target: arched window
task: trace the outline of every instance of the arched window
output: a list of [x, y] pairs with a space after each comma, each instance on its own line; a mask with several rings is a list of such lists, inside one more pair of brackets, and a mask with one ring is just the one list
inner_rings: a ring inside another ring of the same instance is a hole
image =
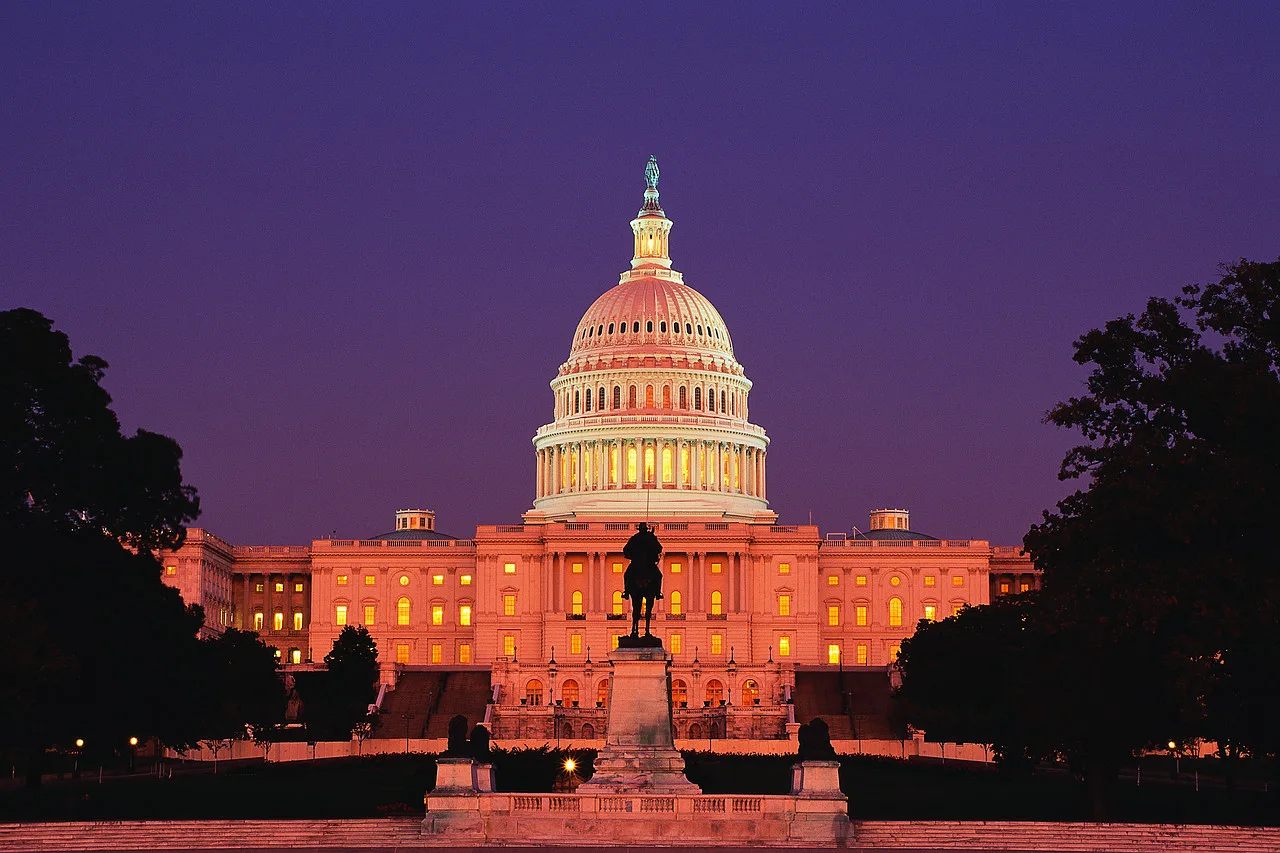
[[628, 407], [632, 409], [637, 408], [637, 387], [633, 385], [629, 387], [628, 402]]
[[702, 337], [703, 333], [703, 328], [701, 324], [697, 324], [696, 327], [697, 335]]
[[679, 407], [681, 409], [688, 409], [687, 391], [687, 387], [681, 386], [678, 393]]
[[654, 387], [651, 385], [647, 385], [645, 392], [645, 408], [654, 408]]
[[561, 729], [561, 737], [567, 740], [573, 740], [573, 727], [571, 722], [565, 721]]
[[639, 333], [640, 329], [640, 324], [638, 320], [633, 323], [633, 333]]
[[667, 321], [661, 321], [659, 329], [661, 333], [667, 333]]
[[598, 390], [597, 402], [599, 410], [604, 411], [606, 404], [606, 398], [605, 389], [602, 385]]
[[646, 322], [646, 333], [653, 333], [653, 323], [651, 320]]
[[695, 387], [694, 392], [694, 409], [698, 411], [702, 411], [702, 389], [699, 387]]
[[741, 705], [755, 705], [759, 704], [759, 690], [758, 683], [753, 679], [747, 679], [743, 684], [741, 690]]
[[584, 723], [581, 734], [583, 739], [590, 740], [595, 738], [595, 731], [594, 726], [590, 723]]
[[725, 414], [726, 410], [726, 391], [723, 389], [721, 389], [720, 394], [720, 412]]
[[614, 323], [610, 323], [608, 327], [608, 333], [613, 335], [614, 331]]
[[724, 688], [722, 683], [717, 679], [712, 679], [707, 682], [705, 696], [706, 701], [713, 707], [719, 706], [724, 701]]
[[697, 723], [692, 723], [689, 728], [688, 733], [689, 738], [695, 740], [701, 739], [702, 735], [702, 730], [701, 725]]
[[599, 682], [597, 689], [597, 706], [602, 708], [607, 707], [609, 696], [609, 681], [606, 679]]
[[650, 484], [654, 482], [655, 474], [654, 463], [655, 465], [654, 447], [650, 445], [646, 445], [644, 452], [644, 479], [646, 484]]
[[686, 335], [692, 335], [692, 329], [691, 324], [686, 322], [685, 325], [685, 331]]
[[530, 679], [526, 685], [526, 694], [525, 699], [527, 705], [541, 705], [543, 697], [543, 686], [540, 680], [536, 679]]
[[400, 597], [397, 602], [397, 625], [404, 626], [410, 625], [410, 600], [406, 597]]
[[592, 411], [592, 389], [587, 387], [585, 394], [585, 411], [589, 412]]
[[722, 593], [717, 590], [712, 592], [711, 597], [711, 615], [722, 615]]
[[637, 472], [637, 450], [634, 445], [627, 448], [626, 476], [627, 482], [632, 484], [636, 482]]
[[716, 393], [714, 388], [709, 388], [707, 394], [707, 411], [714, 413], [716, 410]]
[[572, 593], [571, 604], [571, 613], [574, 615], [583, 615], [583, 595], [581, 591], [575, 591]]
[[678, 708], [687, 708], [688, 704], [688, 694], [687, 685], [685, 681], [681, 679], [673, 679], [671, 686], [671, 699], [673, 707]]
[[613, 403], [612, 407], [614, 410], [621, 408], [621, 390], [620, 386], [615, 386], [613, 390]]
[[671, 391], [670, 386], [664, 385], [662, 391], [662, 407], [665, 409], [671, 409]]
[[581, 401], [580, 396], [580, 392], [575, 389], [573, 397], [573, 410], [574, 414], [580, 413], [580, 405]]
[[624, 605], [623, 592], [620, 590], [614, 590], [612, 598], [612, 613], [615, 615], [624, 615]]
[[579, 685], [576, 680], [568, 679], [562, 685], [560, 691], [563, 705], [567, 707], [578, 707], [580, 700], [580, 694]]
[[682, 595], [680, 591], [671, 591], [669, 598], [669, 613], [672, 615], [682, 615]]
[[663, 469], [662, 482], [668, 484], [672, 482], [673, 478], [673, 461], [672, 448], [669, 446], [665, 446], [662, 451], [662, 465]]
[[898, 627], [902, 625], [902, 600], [897, 597], [892, 597], [889, 601], [889, 626]]
[[597, 332], [597, 336], [603, 336], [605, 328], [604, 324], [600, 324]]

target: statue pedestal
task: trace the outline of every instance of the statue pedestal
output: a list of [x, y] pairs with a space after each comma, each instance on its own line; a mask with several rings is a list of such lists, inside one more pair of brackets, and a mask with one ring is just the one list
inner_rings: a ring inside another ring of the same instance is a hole
[[609, 655], [613, 670], [610, 685], [605, 745], [594, 762], [594, 776], [577, 788], [580, 794], [622, 793], [635, 794], [700, 794], [701, 790], [684, 776], [684, 759], [674, 747], [669, 696], [669, 664], [665, 649], [659, 647], [619, 648]]
[[478, 765], [470, 758], [441, 757], [437, 759], [437, 778], [435, 787], [426, 795], [427, 816], [423, 823], [423, 833], [428, 835], [465, 834], [484, 836], [484, 822], [481, 815], [480, 788], [477, 784], [477, 767], [488, 767], [488, 772], [484, 780], [487, 784], [488, 790], [492, 790], [491, 765]]

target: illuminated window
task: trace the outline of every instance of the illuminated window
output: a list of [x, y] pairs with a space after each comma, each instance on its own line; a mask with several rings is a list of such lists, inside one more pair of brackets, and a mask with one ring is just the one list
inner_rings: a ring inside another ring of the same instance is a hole
[[720, 591], [713, 591], [711, 595], [711, 615], [722, 615], [722, 595]]
[[924, 607], [924, 618], [928, 621], [936, 621], [937, 605], [927, 604]]
[[371, 586], [375, 585], [376, 579], [374, 575], [370, 574], [371, 575], [365, 575], [363, 581], [365, 586]]
[[839, 605], [828, 605], [827, 621], [829, 626], [840, 626], [840, 609]]
[[672, 450], [670, 446], [665, 446], [662, 452], [662, 465], [663, 469], [662, 482], [668, 484], [673, 482], [673, 473]]
[[301, 582], [297, 582], [294, 586], [295, 593], [302, 593], [304, 590], [304, 584]]
[[471, 626], [472, 622], [472, 606], [469, 604], [463, 604], [459, 606], [459, 625], [465, 627]]
[[583, 573], [583, 563], [579, 562], [575, 562], [571, 564], [571, 573]]
[[295, 611], [293, 614], [293, 629], [295, 632], [303, 630], [303, 613], [299, 611]]
[[706, 701], [713, 707], [718, 706], [724, 701], [724, 691], [723, 684], [717, 679], [712, 679], [707, 682], [705, 690]]
[[375, 611], [376, 613], [375, 605], [367, 604], [364, 607], [364, 625], [371, 625], [375, 624]]
[[779, 637], [778, 650], [780, 657], [788, 657], [791, 653], [790, 637], [785, 635]]
[[680, 450], [681, 483], [687, 486], [690, 482], [690, 448], [686, 445], [681, 445]]
[[1010, 583], [1007, 581], [1001, 581], [999, 584], [999, 592], [1003, 594], [1009, 593], [1010, 589]]
[[669, 569], [671, 573], [682, 573], [682, 564], [678, 562], [674, 562], [669, 564]]
[[582, 635], [579, 633], [570, 634], [570, 654], [582, 654]]
[[746, 705], [755, 705], [759, 704], [759, 687], [757, 682], [753, 679], [748, 679], [742, 683], [741, 694], [741, 704]]
[[336, 578], [337, 585], [342, 586], [348, 585], [348, 575], [344, 574], [339, 574]]
[[1029, 591], [1030, 587], [1030, 583], [1026, 581], [1022, 581], [1019, 585], [1019, 592], [1025, 592]]
[[467, 664], [471, 663], [471, 645], [468, 643], [464, 643], [458, 646], [458, 662], [461, 664]]
[[408, 644], [402, 644], [404, 643], [396, 645], [396, 663], [403, 664], [408, 664], [410, 661], [410, 648]]
[[868, 609], [866, 605], [857, 605], [855, 609], [855, 622], [856, 626], [863, 627], [867, 626], [868, 622]]
[[864, 666], [868, 664], [868, 646], [865, 644], [858, 644], [856, 647], [856, 655], [855, 660], [857, 665]]
[[889, 626], [898, 627], [902, 625], [902, 601], [899, 597], [894, 597], [889, 600]]
[[579, 705], [580, 699], [580, 691], [578, 683], [572, 679], [567, 679], [561, 686], [560, 690], [561, 700], [564, 706], [569, 707], [575, 707]]
[[264, 614], [260, 611], [255, 611], [253, 615], [253, 629], [259, 632], [263, 630], [264, 620]]
[[673, 615], [682, 615], [682, 596], [680, 591], [672, 591], [669, 600], [669, 612]]
[[170, 565], [165, 567], [165, 571], [166, 575], [171, 576], [175, 576], [177, 573], [177, 566]]
[[622, 636], [618, 634], [613, 634], [611, 640], [611, 649], [614, 650], [618, 649], [621, 637]]
[[782, 617], [786, 617], [791, 615], [791, 600], [790, 595], [780, 595], [778, 598], [778, 615]]
[[503, 636], [503, 654], [507, 657], [513, 657], [515, 654], [515, 639], [514, 635], [508, 634]]
[[430, 649], [430, 662], [433, 664], [438, 664], [442, 663], [442, 644], [438, 643], [432, 643]]
[[674, 679], [671, 683], [671, 699], [673, 707], [678, 708], [687, 708], [688, 702], [688, 690], [686, 682], [681, 679]]
[[960, 603], [955, 603], [953, 606], [953, 616], [958, 616], [966, 605], [962, 602]]
[[662, 403], [664, 409], [671, 409], [671, 391], [670, 386], [664, 386], [662, 390]]
[[516, 613], [516, 596], [513, 594], [503, 594], [503, 610], [504, 616], [514, 616]]
[[443, 605], [435, 604], [431, 606], [431, 624], [436, 626], [443, 625]]
[[279, 662], [282, 658], [282, 653], [280, 649], [272, 647], [273, 654], [276, 661]]
[[711, 654], [716, 655], [722, 654], [723, 650], [723, 635], [717, 633], [711, 635], [710, 638]]
[[259, 593], [264, 592], [264, 584], [260, 582], [255, 584], [255, 591]]
[[674, 655], [682, 653], [682, 635], [678, 633], [674, 633], [670, 635], [671, 653]]
[[779, 563], [778, 570], [779, 574], [789, 574], [791, 568], [789, 563]]
[[603, 680], [598, 684], [597, 693], [597, 704], [601, 707], [607, 707], [609, 698], [609, 684], [608, 680]]
[[468, 574], [465, 574], [460, 577], [460, 585], [467, 586], [472, 584], [472, 575]]
[[614, 590], [612, 598], [612, 613], [615, 615], [624, 615], [624, 602], [622, 590]]
[[894, 645], [890, 647], [889, 653], [890, 661], [892, 662], [896, 662], [899, 656], [900, 652], [900, 645]]
[[513, 562], [509, 562], [504, 564], [504, 574], [516, 574], [516, 564]]
[[924, 578], [924, 587], [934, 587], [936, 584], [936, 576], [930, 575], [926, 575]]
[[284, 626], [284, 616], [283, 612], [277, 611], [273, 614], [273, 631], [282, 631]]
[[[436, 574], [432, 576], [432, 585], [443, 585], [444, 581], [444, 575], [440, 574]], [[401, 581], [407, 584], [407, 577]]]
[[406, 626], [410, 624], [410, 600], [406, 597], [400, 597], [397, 602], [397, 625]]
[[839, 577], [835, 574], [827, 576], [827, 584], [831, 586], [835, 586], [839, 585]]
[[616, 574], [621, 574], [624, 572], [623, 563], [619, 562], [612, 563], [612, 572]]
[[901, 578], [897, 575], [890, 577], [889, 581], [891, 586], [898, 587], [901, 583]]
[[284, 582], [276, 582], [274, 585], [274, 591], [277, 593], [284, 593]]
[[571, 614], [576, 615], [583, 615], [583, 594], [579, 591], [573, 591], [571, 599]]
[[855, 578], [855, 586], [867, 586], [867, 577], [864, 575], [857, 575]]
[[339, 626], [343, 626], [347, 625], [347, 617], [348, 609], [346, 605], [336, 605], [335, 625]]
[[636, 447], [632, 446], [627, 448], [626, 463], [626, 483], [635, 483], [637, 471], [637, 452]]
[[299, 664], [302, 662], [301, 649], [290, 649], [289, 659], [292, 664]]
[[722, 573], [722, 564], [718, 562], [712, 562], [710, 565], [710, 572], [713, 574], [717, 574]]
[[828, 664], [839, 664], [841, 655], [841, 647], [837, 644], [829, 644], [828, 649]]
[[962, 575], [952, 575], [952, 587], [960, 587], [964, 585], [964, 579]]

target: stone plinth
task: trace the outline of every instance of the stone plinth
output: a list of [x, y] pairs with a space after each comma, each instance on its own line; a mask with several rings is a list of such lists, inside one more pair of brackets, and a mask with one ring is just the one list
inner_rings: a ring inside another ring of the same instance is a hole
[[662, 646], [637, 648], [619, 648], [609, 655], [614, 670], [611, 678], [605, 746], [594, 761], [594, 776], [578, 788], [581, 793], [591, 795], [614, 793], [671, 794], [697, 795], [702, 791], [684, 776], [684, 760], [674, 746], [669, 695], [669, 660]]
[[[469, 758], [442, 757], [437, 759], [437, 774], [436, 785], [425, 798], [427, 815], [423, 823], [423, 833], [437, 835], [444, 834], [477, 835], [484, 836], [484, 818], [481, 814], [480, 789], [477, 784], [477, 763]], [[490, 773], [486, 776], [487, 790], [492, 791], [490, 766]]]

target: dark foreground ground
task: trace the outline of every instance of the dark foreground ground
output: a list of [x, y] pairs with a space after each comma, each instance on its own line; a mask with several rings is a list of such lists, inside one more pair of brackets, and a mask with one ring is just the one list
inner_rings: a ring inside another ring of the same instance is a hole
[[[435, 758], [424, 755], [389, 755], [364, 758], [266, 764], [259, 761], [220, 762], [216, 775], [209, 763], [171, 763], [158, 776], [153, 767], [139, 765], [137, 773], [104, 771], [100, 783], [96, 767], [86, 771], [79, 779], [47, 777], [41, 790], [27, 790], [15, 779], [0, 785], [0, 822], [66, 820], [89, 821], [164, 819], [332, 819], [422, 815], [424, 792], [435, 784]], [[852, 818], [874, 820], [1009, 820], [1074, 821], [1094, 819], [1084, 786], [1062, 768], [1040, 768], [1029, 776], [1004, 774], [989, 766], [953, 763], [941, 764], [843, 756], [841, 778]], [[1121, 822], [1280, 825], [1280, 798], [1266, 789], [1260, 767], [1249, 767], [1233, 791], [1222, 778], [1201, 770], [1199, 792], [1185, 761], [1176, 780], [1172, 768], [1155, 762], [1145, 765], [1140, 785], [1131, 769], [1114, 788], [1109, 819]], [[708, 793], [787, 793], [793, 757], [687, 754], [688, 776]], [[566, 753], [535, 750], [495, 754], [497, 785], [504, 791], [549, 791], [570, 782], [562, 767]], [[589, 776], [592, 753], [575, 753], [580, 776]]]

